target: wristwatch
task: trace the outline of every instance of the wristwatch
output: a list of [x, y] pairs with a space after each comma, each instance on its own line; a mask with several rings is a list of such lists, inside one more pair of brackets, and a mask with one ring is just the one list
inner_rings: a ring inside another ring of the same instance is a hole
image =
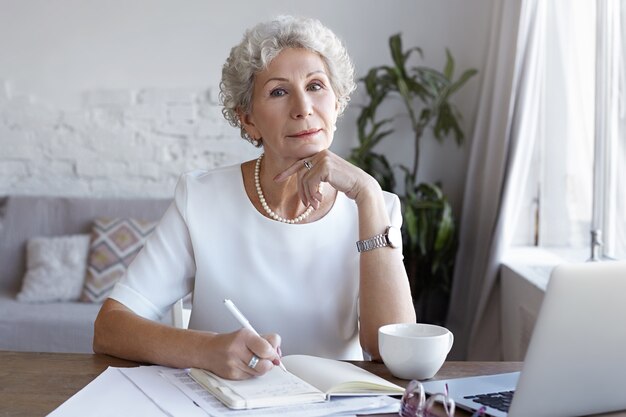
[[400, 230], [396, 227], [392, 226], [388, 226], [384, 233], [375, 236], [368, 239], [357, 241], [356, 244], [358, 252], [363, 252], [371, 250], [388, 246], [392, 248], [399, 248], [402, 242], [402, 238]]

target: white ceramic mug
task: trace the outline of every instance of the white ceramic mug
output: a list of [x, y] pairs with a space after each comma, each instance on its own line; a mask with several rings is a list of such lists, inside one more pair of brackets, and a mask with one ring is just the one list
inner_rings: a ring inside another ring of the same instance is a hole
[[415, 379], [422, 380], [432, 378], [442, 366], [453, 344], [454, 338], [452, 332], [441, 326], [419, 323], [400, 323], [383, 326], [379, 329], [378, 336], [379, 350], [384, 363], [393, 375], [402, 379]]

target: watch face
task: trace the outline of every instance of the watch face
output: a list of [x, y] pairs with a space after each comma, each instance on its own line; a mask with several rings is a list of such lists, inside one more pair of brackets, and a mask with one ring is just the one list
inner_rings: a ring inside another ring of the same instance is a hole
[[390, 226], [388, 229], [387, 234], [389, 245], [394, 248], [400, 247], [402, 243], [402, 237], [400, 229], [396, 227]]

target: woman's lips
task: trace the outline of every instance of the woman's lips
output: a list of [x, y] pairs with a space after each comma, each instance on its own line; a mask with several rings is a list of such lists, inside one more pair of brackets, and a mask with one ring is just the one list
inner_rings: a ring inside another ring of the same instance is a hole
[[321, 131], [323, 129], [307, 129], [309, 130], [304, 130], [288, 136], [292, 137], [304, 137], [313, 135]]

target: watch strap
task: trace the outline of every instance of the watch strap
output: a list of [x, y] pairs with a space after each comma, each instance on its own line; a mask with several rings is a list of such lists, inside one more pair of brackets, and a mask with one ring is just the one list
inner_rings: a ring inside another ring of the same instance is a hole
[[356, 244], [358, 252], [362, 252], [369, 251], [375, 249], [384, 247], [389, 246], [389, 242], [387, 238], [387, 230], [386, 232], [372, 237], [368, 239], [362, 240], [357, 241]]

